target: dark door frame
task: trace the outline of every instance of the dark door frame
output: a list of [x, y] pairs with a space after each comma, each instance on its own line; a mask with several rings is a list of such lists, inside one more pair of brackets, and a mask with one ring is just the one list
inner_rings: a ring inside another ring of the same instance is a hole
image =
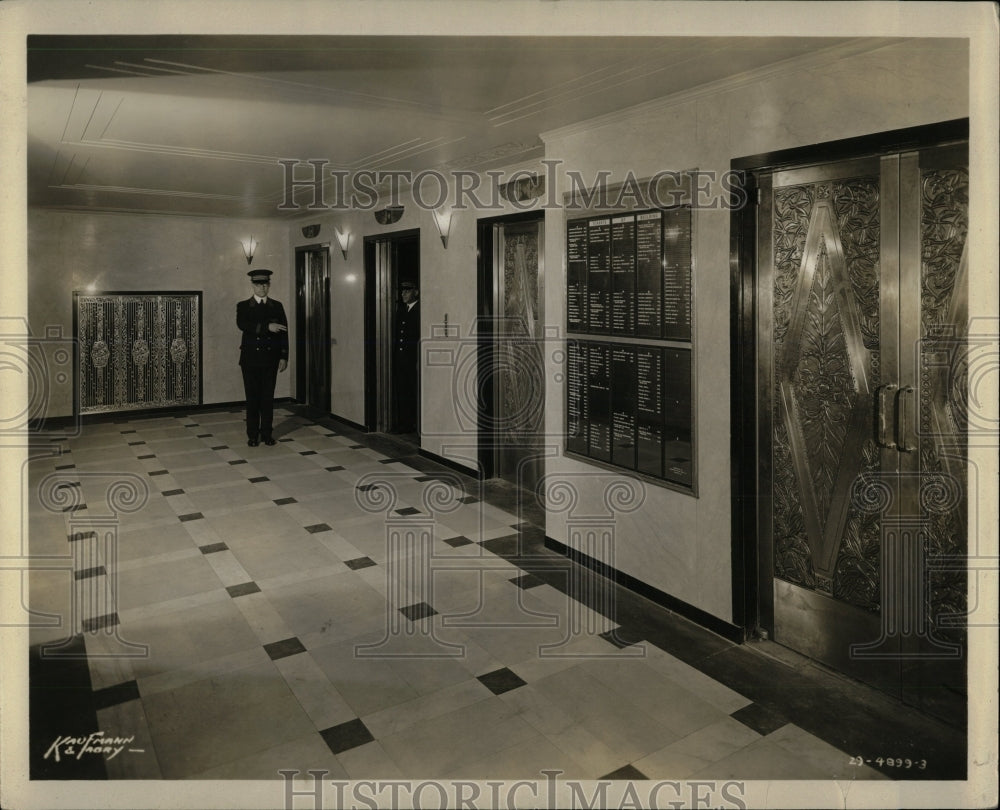
[[769, 578], [774, 562], [759, 548], [758, 525], [759, 470], [757, 456], [757, 430], [758, 420], [756, 386], [757, 364], [756, 348], [757, 318], [756, 283], [757, 206], [758, 200], [757, 174], [763, 171], [897, 152], [927, 146], [969, 140], [969, 120], [965, 118], [732, 159], [730, 163], [735, 189], [730, 219], [730, 303], [731, 439], [732, 583], [733, 623], [742, 629], [744, 639], [761, 635], [761, 630], [773, 626], [769, 600], [761, 599], [765, 572]]
[[495, 409], [493, 378], [494, 349], [493, 318], [495, 314], [493, 271], [493, 226], [497, 224], [510, 224], [539, 221], [544, 223], [544, 211], [533, 210], [517, 213], [477, 219], [477, 324], [475, 332], [477, 341], [477, 437], [479, 469], [484, 478], [493, 478], [497, 471], [494, 431], [497, 420]]
[[364, 262], [364, 380], [365, 384], [364, 411], [364, 426], [366, 431], [373, 432], [377, 429], [377, 403], [378, 389], [376, 384], [377, 376], [376, 292], [375, 274], [376, 268], [376, 245], [382, 242], [392, 242], [416, 237], [419, 241], [421, 233], [419, 227], [365, 236], [363, 240]]
[[300, 293], [303, 279], [300, 275], [302, 268], [302, 257], [307, 253], [325, 251], [327, 273], [323, 293], [323, 309], [325, 316], [323, 325], [322, 348], [326, 378], [325, 390], [327, 399], [322, 409], [326, 412], [330, 410], [331, 374], [331, 363], [330, 344], [331, 334], [330, 311], [330, 243], [326, 242], [294, 247], [295, 267], [296, 355], [296, 371], [295, 398], [298, 402], [308, 404], [306, 373], [306, 367], [301, 349], [306, 338], [305, 329], [305, 303]]

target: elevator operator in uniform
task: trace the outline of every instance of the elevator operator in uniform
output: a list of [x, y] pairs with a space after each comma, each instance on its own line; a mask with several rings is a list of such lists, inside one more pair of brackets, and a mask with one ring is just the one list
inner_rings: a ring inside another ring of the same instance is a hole
[[242, 333], [239, 364], [242, 371], [246, 400], [246, 427], [249, 447], [256, 447], [262, 440], [268, 447], [277, 443], [272, 434], [273, 404], [277, 373], [286, 371], [288, 354], [287, 318], [281, 303], [268, 297], [272, 270], [260, 269], [247, 272], [253, 287], [253, 296], [237, 303], [237, 325]]

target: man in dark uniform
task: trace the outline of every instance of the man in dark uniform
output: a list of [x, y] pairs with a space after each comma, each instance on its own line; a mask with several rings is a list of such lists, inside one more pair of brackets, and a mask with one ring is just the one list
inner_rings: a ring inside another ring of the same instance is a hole
[[420, 334], [420, 312], [417, 285], [410, 281], [402, 281], [400, 285], [401, 303], [397, 309], [393, 348], [393, 367], [395, 410], [398, 430], [405, 433], [416, 433], [418, 408], [418, 350]]
[[237, 303], [237, 325], [242, 333], [239, 364], [242, 370], [246, 399], [248, 445], [255, 448], [261, 440], [269, 447], [277, 443], [272, 434], [273, 404], [277, 373], [287, 369], [288, 347], [287, 320], [282, 304], [269, 297], [271, 270], [259, 269], [248, 272], [253, 288], [253, 296]]

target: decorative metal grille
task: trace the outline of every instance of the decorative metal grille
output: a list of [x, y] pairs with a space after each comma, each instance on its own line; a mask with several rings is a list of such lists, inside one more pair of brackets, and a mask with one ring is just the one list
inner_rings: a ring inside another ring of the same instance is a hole
[[127, 293], [100, 292], [92, 294], [75, 293], [76, 336], [79, 348], [77, 375], [78, 412], [82, 414], [112, 412], [197, 404], [201, 401], [201, 292]]

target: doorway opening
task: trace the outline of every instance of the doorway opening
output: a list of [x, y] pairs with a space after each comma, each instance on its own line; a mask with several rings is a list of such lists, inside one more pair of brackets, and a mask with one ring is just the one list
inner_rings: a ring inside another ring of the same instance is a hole
[[296, 401], [329, 414], [331, 406], [330, 376], [331, 372], [330, 335], [330, 256], [328, 244], [299, 247], [295, 249], [296, 315]]
[[734, 617], [749, 634], [759, 633], [956, 725], [966, 719], [967, 383], [965, 366], [967, 325], [968, 121], [956, 121], [736, 160], [749, 204], [733, 214], [732, 363]]
[[478, 220], [479, 273], [477, 334], [478, 338], [478, 365], [479, 463], [485, 477], [503, 479], [529, 491], [535, 488], [544, 471], [544, 428], [545, 376], [541, 341], [544, 333], [544, 234], [543, 213], [529, 213]]
[[404, 231], [365, 238], [365, 428], [373, 432], [404, 434], [419, 445], [420, 360], [419, 356], [420, 322], [420, 248], [419, 229]]

